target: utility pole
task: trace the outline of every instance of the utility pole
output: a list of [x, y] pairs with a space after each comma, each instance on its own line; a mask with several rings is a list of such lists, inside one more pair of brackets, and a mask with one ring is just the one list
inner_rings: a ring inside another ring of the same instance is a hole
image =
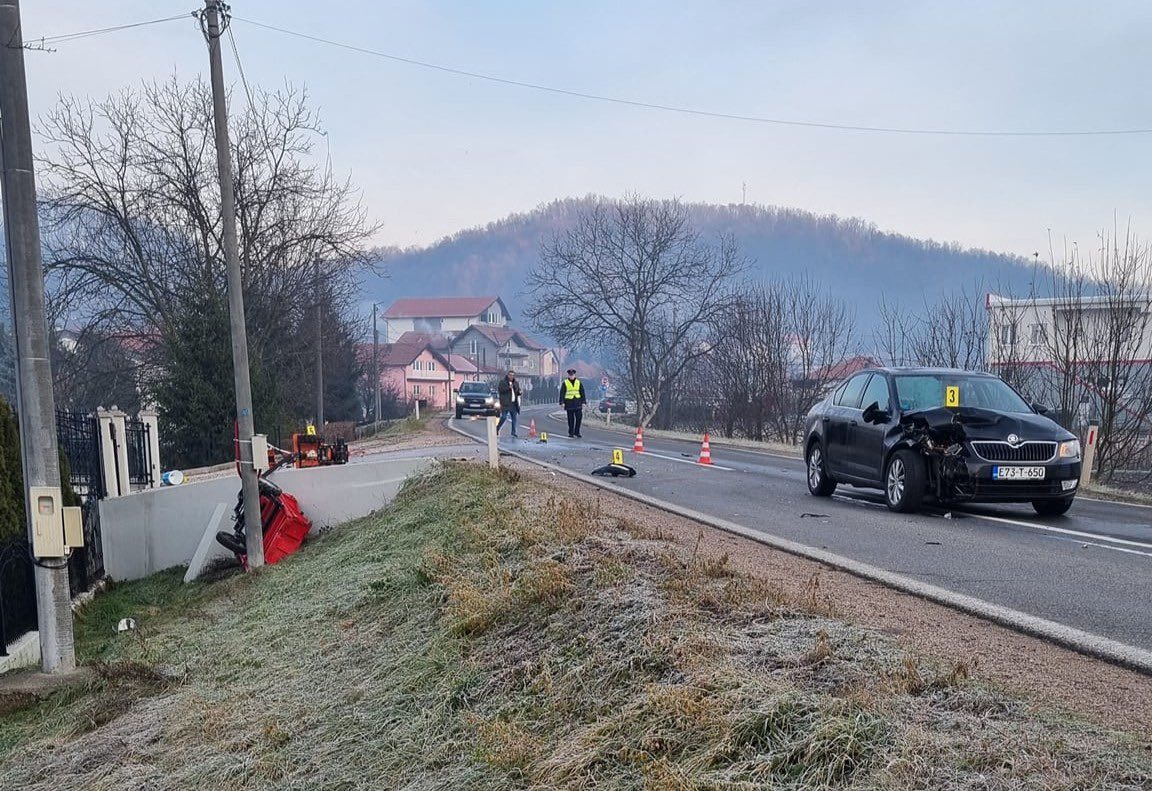
[[381, 409], [380, 377], [379, 366], [379, 336], [377, 322], [378, 305], [374, 300], [373, 305], [373, 381], [374, 403], [374, 424], [378, 424], [381, 419], [380, 413]]
[[231, 156], [220, 41], [222, 32], [220, 16], [223, 11], [227, 25], [226, 6], [219, 0], [205, 0], [205, 9], [201, 19], [209, 51], [214, 110], [215, 141], [220, 185], [224, 251], [226, 260], [229, 310], [239, 442], [240, 471], [245, 522], [247, 558], [249, 570], [264, 566], [263, 535], [258, 478], [253, 459], [252, 438], [255, 434], [241, 269], [239, 260]]
[[[29, 487], [45, 487], [60, 491], [60, 475], [50, 357], [49, 328], [46, 314], [31, 135], [19, 4], [18, 0], [0, 0], [0, 153], [3, 170], [3, 204], [17, 378], [17, 397], [25, 494], [25, 511], [31, 542], [33, 509]], [[47, 673], [67, 673], [76, 669], [68, 569], [65, 557], [38, 561], [34, 572], [42, 669]]]
[[317, 429], [322, 435], [325, 422], [324, 409], [324, 388], [322, 339], [323, 335], [323, 302], [321, 297], [320, 258], [317, 254], [314, 260], [314, 278], [315, 282], [314, 293], [316, 298], [315, 317], [316, 346], [315, 357], [316, 422]]

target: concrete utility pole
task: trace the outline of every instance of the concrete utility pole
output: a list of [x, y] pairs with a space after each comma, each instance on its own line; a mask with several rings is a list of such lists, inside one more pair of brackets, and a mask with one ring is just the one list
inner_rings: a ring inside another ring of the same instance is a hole
[[316, 401], [316, 423], [317, 429], [322, 435], [325, 422], [324, 413], [324, 388], [322, 339], [323, 335], [323, 303], [321, 298], [320, 265], [320, 257], [316, 256], [314, 260], [314, 276], [315, 284], [314, 291], [316, 299], [315, 318], [316, 328], [315, 377]]
[[[0, 128], [3, 175], [3, 210], [6, 239], [17, 378], [17, 410], [19, 415], [25, 495], [25, 510], [31, 541], [33, 511], [29, 487], [61, 488], [50, 355], [49, 330], [46, 313], [30, 127], [19, 4], [18, 0], [0, 0]], [[71, 672], [76, 668], [68, 571], [65, 557], [41, 560], [34, 569], [42, 668], [47, 673]]]
[[378, 304], [373, 301], [373, 376], [374, 398], [374, 423], [379, 423], [381, 419], [380, 413], [381, 409], [380, 376], [379, 367], [379, 335], [377, 323]]
[[205, 0], [205, 9], [202, 20], [209, 51], [214, 108], [215, 139], [222, 204], [223, 242], [227, 268], [228, 295], [239, 440], [240, 473], [245, 520], [247, 559], [250, 570], [264, 566], [263, 535], [257, 473], [253, 463], [252, 438], [255, 434], [241, 269], [238, 252], [235, 205], [226, 100], [223, 77], [220, 41], [222, 31], [220, 21], [223, 3], [218, 0]]

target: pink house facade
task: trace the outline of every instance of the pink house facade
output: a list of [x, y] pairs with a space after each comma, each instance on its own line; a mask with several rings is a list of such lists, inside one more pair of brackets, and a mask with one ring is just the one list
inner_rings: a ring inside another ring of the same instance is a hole
[[[406, 343], [381, 344], [379, 348], [380, 385], [383, 391], [391, 390], [397, 393], [404, 402], [420, 401], [425, 409], [446, 410], [454, 404], [454, 392], [462, 382], [478, 379], [478, 372], [475, 366], [464, 357], [437, 351], [428, 342], [417, 341]], [[362, 363], [370, 380], [372, 368], [372, 346], [367, 344], [359, 347]]]

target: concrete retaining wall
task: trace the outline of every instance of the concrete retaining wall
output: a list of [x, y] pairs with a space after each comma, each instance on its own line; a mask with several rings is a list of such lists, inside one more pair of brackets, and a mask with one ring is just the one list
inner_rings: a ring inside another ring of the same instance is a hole
[[[111, 578], [121, 580], [141, 578], [161, 570], [189, 563], [211, 521], [218, 517], [212, 531], [229, 529], [239, 487], [238, 477], [230, 476], [206, 481], [143, 491], [124, 497], [105, 499], [99, 504], [105, 569]], [[432, 465], [432, 458], [409, 458], [362, 462], [339, 466], [275, 472], [271, 479], [297, 498], [303, 511], [312, 521], [314, 530], [368, 514], [390, 503], [405, 478]], [[227, 557], [227, 551], [213, 543], [210, 557]]]

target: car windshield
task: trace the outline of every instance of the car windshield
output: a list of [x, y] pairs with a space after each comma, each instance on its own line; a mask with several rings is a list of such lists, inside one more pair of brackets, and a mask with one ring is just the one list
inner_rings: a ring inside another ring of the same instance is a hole
[[[992, 377], [966, 376], [962, 374], [917, 374], [895, 376], [895, 382], [900, 408], [904, 412], [948, 406], [973, 407], [1011, 413], [1032, 413], [1032, 409], [1015, 391], [999, 378]], [[958, 388], [958, 403], [947, 403], [947, 390], [952, 387]]]
[[489, 394], [491, 390], [490, 386], [485, 383], [479, 382], [466, 382], [461, 384], [460, 393], [465, 394]]

